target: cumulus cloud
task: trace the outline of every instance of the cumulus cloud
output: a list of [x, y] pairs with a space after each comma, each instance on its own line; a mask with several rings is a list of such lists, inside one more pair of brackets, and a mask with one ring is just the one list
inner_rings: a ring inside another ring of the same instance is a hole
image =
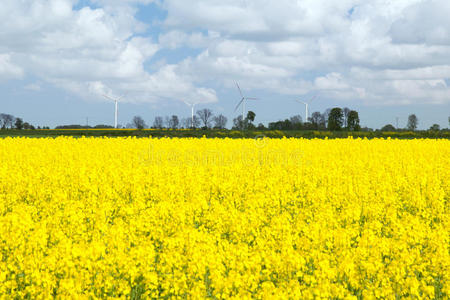
[[450, 45], [450, 21], [449, 17], [450, 9], [450, 2], [443, 0], [436, 0], [434, 1], [424, 1], [408, 7], [404, 10], [403, 16], [394, 22], [391, 27], [390, 33], [394, 43], [422, 44], [433, 45]]
[[24, 72], [22, 68], [11, 61], [11, 55], [7, 54], [1, 54], [0, 52], [0, 79], [3, 78], [3, 79], [22, 78], [24, 74]]
[[[396, 1], [362, 0], [328, 1], [324, 0], [235, 1], [204, 0], [188, 1], [166, 0], [165, 4], [168, 14], [165, 24], [172, 32], [185, 30], [196, 31], [213, 30], [216, 35], [201, 54], [182, 63], [182, 69], [198, 81], [212, 77], [228, 84], [230, 77], [237, 78], [247, 86], [284, 94], [318, 91], [330, 97], [357, 101], [370, 104], [449, 103], [449, 87], [444, 84], [449, 77], [447, 69], [450, 53], [448, 38], [450, 4], [444, 0], [400, 0]], [[188, 45], [187, 36], [181, 36], [179, 44], [171, 42], [170, 47], [180, 47]]]
[[[31, 75], [88, 98], [97, 97], [105, 92], [120, 94], [128, 92], [128, 101], [143, 102], [156, 102], [169, 99], [181, 99], [210, 102], [218, 101], [218, 97], [209, 84], [231, 88], [233, 80], [238, 80], [248, 88], [286, 95], [301, 95], [313, 92], [319, 92], [329, 98], [358, 101], [365, 104], [378, 105], [421, 103], [449, 104], [450, 25], [449, 21], [450, 5], [447, 0], [401, 0], [393, 1], [371, 0], [229, 0], [167, 0], [163, 1], [143, 0], [91, 0], [93, 7], [83, 7], [75, 0], [3, 0], [0, 12], [3, 24], [0, 33], [0, 78], [20, 78]], [[168, 14], [152, 38], [146, 30], [155, 25], [150, 18], [144, 23], [135, 17], [141, 5], [157, 5]], [[164, 51], [178, 52], [181, 58], [172, 64], [165, 63]]]
[[346, 14], [355, 1], [335, 1], [317, 0], [313, 1], [271, 0], [255, 0], [251, 1], [235, 0], [231, 1], [209, 0], [181, 1], [173, 0], [166, 0], [165, 5], [168, 12], [168, 17], [165, 22], [167, 26], [195, 29], [202, 28], [207, 25], [209, 29], [222, 32], [233, 37], [257, 40], [281, 40], [291, 36], [315, 36], [331, 32], [337, 32], [349, 22], [346, 18]]
[[[151, 75], [143, 66], [161, 47], [150, 38], [140, 35], [143, 26], [134, 16], [136, 9], [135, 4], [147, 4], [154, 1], [91, 1], [100, 8], [83, 7], [75, 10], [76, 0], [28, 0], [24, 1], [4, 0], [0, 12], [3, 26], [0, 32], [0, 78], [21, 78], [25, 76], [33, 76], [86, 98], [94, 98], [101, 99], [101, 95], [106, 92], [119, 94], [127, 92], [132, 96], [129, 101], [155, 101], [185, 94], [189, 97], [202, 96], [202, 101], [217, 101], [215, 93], [204, 87], [197, 87], [176, 72], [176, 66], [166, 66]], [[169, 69], [171, 76], [166, 76]], [[170, 88], [164, 87], [172, 83]], [[159, 95], [159, 99], [152, 95]]]
[[214, 33], [210, 33], [210, 36], [206, 36], [200, 32], [188, 33], [181, 31], [177, 30], [173, 30], [166, 33], [161, 34], [159, 37], [159, 42], [161, 46], [167, 48], [172, 49], [176, 49], [181, 47], [198, 48], [204, 48], [208, 47], [209, 43], [214, 39]]

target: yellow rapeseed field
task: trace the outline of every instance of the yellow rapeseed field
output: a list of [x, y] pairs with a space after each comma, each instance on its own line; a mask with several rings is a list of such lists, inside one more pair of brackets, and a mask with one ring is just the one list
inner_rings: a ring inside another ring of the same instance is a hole
[[450, 294], [450, 140], [342, 139], [338, 140], [272, 139], [208, 139], [64, 138], [51, 139], [5, 138], [0, 141], [0, 298], [69, 298], [73, 299], [106, 298], [210, 298], [319, 299], [429, 298], [446, 299]]

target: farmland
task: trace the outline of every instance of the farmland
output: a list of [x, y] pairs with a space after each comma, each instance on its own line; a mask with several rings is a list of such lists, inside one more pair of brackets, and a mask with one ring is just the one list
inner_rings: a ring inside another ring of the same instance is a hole
[[259, 138], [263, 136], [271, 138], [280, 138], [284, 137], [305, 138], [311, 139], [316, 138], [345, 138], [350, 137], [359, 138], [388, 138], [388, 137], [400, 139], [434, 138], [439, 139], [450, 139], [450, 130], [432, 131], [406, 131], [404, 130], [391, 132], [375, 131], [337, 131], [303, 130], [244, 130], [212, 129], [203, 130], [199, 129], [147, 129], [143, 130], [129, 129], [49, 129], [27, 130], [11, 130], [0, 130], [0, 138], [11, 137], [38, 137], [36, 138], [65, 136], [70, 137], [142, 137], [146, 138], [151, 137], [198, 138], [206, 137], [211, 138]]
[[97, 137], [9, 138], [0, 139], [0, 298], [113, 298], [117, 297], [180, 298], [319, 298], [333, 299], [416, 298], [446, 299], [450, 294], [450, 140], [407, 139], [321, 139], [267, 138], [253, 139]]

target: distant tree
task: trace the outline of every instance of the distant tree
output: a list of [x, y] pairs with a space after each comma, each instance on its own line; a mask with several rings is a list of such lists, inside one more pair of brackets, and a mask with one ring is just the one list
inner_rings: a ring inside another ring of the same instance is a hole
[[295, 115], [291, 117], [290, 118], [291, 123], [295, 124], [299, 124], [303, 123], [302, 117], [299, 115]]
[[392, 132], [396, 131], [396, 129], [392, 124], [388, 124], [384, 126], [381, 129], [382, 132]]
[[201, 124], [201, 122], [200, 118], [196, 115], [194, 115], [193, 122], [193, 128], [200, 128]]
[[348, 107], [344, 107], [346, 108], [343, 108], [343, 112], [344, 120], [343, 126], [347, 128], [348, 126], [349, 128], [348, 122], [348, 118], [351, 111]]
[[352, 110], [348, 113], [347, 118], [347, 129], [351, 131], [357, 131], [361, 130], [359, 122], [360, 123], [359, 115], [357, 111]]
[[182, 122], [181, 123], [183, 124], [184, 128], [189, 128], [191, 129], [200, 128], [201, 124], [201, 122], [198, 116], [194, 115], [193, 119], [190, 117], [184, 118]]
[[181, 128], [185, 128], [187, 129], [191, 128], [191, 118], [183, 118], [180, 120], [180, 124]]
[[413, 131], [417, 129], [418, 123], [418, 119], [416, 115], [414, 114], [410, 114], [408, 118], [407, 129]]
[[243, 130], [244, 126], [244, 121], [241, 114], [240, 116], [239, 114], [239, 116], [233, 119], [233, 125], [232, 129], [237, 130]]
[[248, 111], [247, 115], [247, 119], [251, 122], [253, 122], [255, 120], [256, 114], [252, 111]]
[[13, 125], [15, 118], [13, 115], [7, 114], [2, 114], [4, 113], [0, 114], [0, 125], [1, 129], [10, 129], [14, 126]]
[[290, 120], [289, 119], [285, 119], [284, 121], [281, 120], [277, 122], [270, 122], [268, 128], [271, 130], [292, 130], [293, 128], [293, 126]]
[[170, 128], [171, 120], [172, 119], [168, 116], [165, 116], [164, 119], [164, 126], [162, 127], [166, 128]]
[[246, 126], [245, 129], [246, 130], [255, 130], [256, 128], [256, 127], [253, 123], [247, 122], [245, 126]]
[[256, 114], [252, 111], [248, 111], [246, 118], [245, 117], [243, 125], [245, 127], [242, 129], [250, 130], [255, 128], [255, 127], [252, 122], [255, 120]]
[[141, 118], [143, 117], [137, 116], [135, 116], [132, 121], [132, 125], [136, 128], [140, 130], [145, 128], [146, 126], [145, 121]]
[[101, 124], [97, 124], [99, 125], [96, 125], [92, 128], [99, 129], [110, 129], [114, 128], [113, 126], [109, 125]]
[[434, 131], [439, 131], [440, 129], [440, 125], [436, 124], [433, 124], [430, 128], [429, 130]]
[[316, 130], [320, 128], [316, 128], [318, 127], [310, 122], [306, 122], [308, 123], [303, 123], [302, 129], [305, 130]]
[[16, 129], [21, 130], [23, 129], [23, 120], [20, 118], [16, 118], [15, 123], [15, 125], [14, 123]]
[[257, 127], [255, 127], [259, 130], [263, 130], [267, 129], [263, 123], [259, 123]]
[[211, 121], [213, 117], [213, 112], [209, 109], [206, 108], [198, 111], [197, 110], [197, 114], [204, 126], [204, 128], [209, 128], [210, 126]]
[[[30, 130], [34, 130], [35, 128], [35, 127], [27, 122], [24, 122], [23, 125], [23, 129]], [[64, 126], [59, 126], [62, 127], [66, 127]], [[60, 128], [63, 129], [65, 128]]]
[[325, 110], [323, 114], [323, 116], [325, 120], [325, 126], [327, 129], [328, 125], [329, 116], [331, 112], [331, 108], [329, 108]]
[[295, 115], [291, 117], [290, 116], [291, 129], [294, 130], [301, 130], [302, 128], [303, 123], [302, 122], [302, 117], [299, 115]]
[[6, 114], [0, 113], [0, 128], [2, 129], [6, 129], [6, 119], [5, 121]]
[[221, 114], [213, 118], [214, 122], [214, 128], [220, 129], [224, 129], [226, 126], [228, 119], [223, 115]]
[[156, 116], [154, 120], [153, 125], [152, 127], [156, 129], [162, 129], [164, 125], [164, 122], [162, 117], [160, 116]]
[[7, 128], [11, 129], [13, 128], [14, 120], [15, 122], [15, 117], [13, 115], [7, 114], [6, 117], [6, 124]]
[[316, 129], [324, 129], [326, 125], [326, 123], [324, 115], [319, 112], [313, 112], [310, 118], [310, 120], [315, 130]]
[[278, 121], [276, 122], [269, 122], [268, 127], [269, 130], [282, 130], [283, 125], [283, 121]]
[[310, 115], [312, 116], [309, 118], [311, 123], [315, 125], [318, 125], [322, 116], [323, 115], [319, 112], [314, 112]]
[[[71, 125], [60, 125], [55, 127], [55, 129], [84, 129], [91, 128], [88, 126], [76, 124], [73, 124]], [[32, 129], [33, 126], [26, 122], [24, 124], [24, 129]], [[112, 129], [112, 126], [111, 127]]]
[[336, 108], [331, 109], [331, 110], [328, 116], [328, 129], [332, 131], [337, 131], [342, 129], [343, 123], [343, 112], [341, 108], [336, 107]]
[[168, 124], [169, 126], [168, 127], [173, 129], [177, 129], [179, 126], [179, 121], [178, 116], [174, 115], [173, 114], [169, 120], [169, 124]]

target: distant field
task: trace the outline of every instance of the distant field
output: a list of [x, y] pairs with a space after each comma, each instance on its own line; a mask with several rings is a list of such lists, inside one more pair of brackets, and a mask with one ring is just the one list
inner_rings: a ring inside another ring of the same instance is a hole
[[263, 136], [273, 138], [289, 137], [306, 138], [346, 138], [350, 136], [354, 137], [379, 138], [387, 137], [408, 139], [415, 138], [441, 138], [450, 139], [450, 131], [440, 131], [436, 132], [430, 131], [419, 131], [413, 132], [409, 131], [395, 132], [383, 132], [379, 131], [369, 132], [351, 132], [341, 131], [337, 132], [304, 130], [304, 131], [257, 130], [249, 131], [225, 130], [199, 130], [181, 129], [177, 130], [163, 129], [162, 130], [154, 129], [137, 130], [129, 129], [67, 129], [63, 130], [0, 130], [0, 137], [15, 137], [19, 136], [30, 137], [45, 137], [68, 136], [79, 137], [83, 136], [92, 137], [154, 137], [195, 137], [222, 138], [254, 138]]

